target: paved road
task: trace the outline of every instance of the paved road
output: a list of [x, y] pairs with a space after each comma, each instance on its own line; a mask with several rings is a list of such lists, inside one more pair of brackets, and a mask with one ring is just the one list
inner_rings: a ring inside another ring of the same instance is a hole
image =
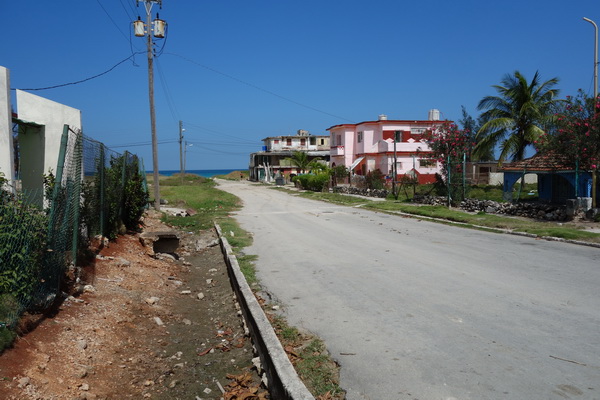
[[244, 229], [254, 233], [254, 244], [245, 252], [259, 255], [257, 266], [259, 279], [284, 306], [290, 323], [308, 329], [323, 338], [332, 354], [342, 365], [341, 384], [348, 392], [348, 400], [419, 399], [423, 400], [476, 399], [600, 399], [600, 249], [514, 236], [474, 231], [307, 200], [253, 184], [221, 181], [220, 187], [240, 197], [245, 205], [236, 217]]

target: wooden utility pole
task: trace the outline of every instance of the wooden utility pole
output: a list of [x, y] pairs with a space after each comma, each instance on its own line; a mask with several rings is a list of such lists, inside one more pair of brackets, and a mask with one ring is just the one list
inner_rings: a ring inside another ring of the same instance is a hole
[[152, 145], [153, 169], [153, 179], [154, 207], [158, 212], [160, 210], [159, 164], [158, 159], [156, 124], [154, 96], [153, 56], [153, 37], [164, 38], [164, 29], [165, 23], [157, 17], [153, 22], [151, 19], [151, 12], [152, 8], [155, 3], [162, 6], [162, 0], [137, 0], [138, 6], [140, 1], [144, 2], [147, 17], [145, 27], [140, 19], [134, 22], [134, 30], [136, 36], [146, 36], [147, 46], [148, 76], [149, 99]]
[[184, 174], [184, 170], [183, 149], [183, 131], [182, 122], [180, 119], [179, 124], [179, 142], [180, 162], [180, 169], [181, 181], [183, 184]]

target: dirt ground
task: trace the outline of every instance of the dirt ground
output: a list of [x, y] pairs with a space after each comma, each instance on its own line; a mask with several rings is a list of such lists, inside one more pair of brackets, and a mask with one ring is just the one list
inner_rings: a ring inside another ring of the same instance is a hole
[[[22, 326], [26, 332], [17, 339], [13, 348], [0, 355], [0, 399], [195, 399], [238, 399], [244, 394], [255, 393], [253, 399], [265, 399], [269, 397], [258, 385], [258, 376], [252, 368], [253, 348], [249, 338], [245, 333], [220, 249], [215, 243], [216, 233], [209, 231], [198, 235], [181, 233], [181, 245], [177, 252], [178, 260], [165, 256], [153, 257], [149, 248], [142, 245], [137, 234], [124, 236], [102, 249], [92, 264], [82, 269], [78, 289], [81, 294], [68, 297], [51, 315], [30, 315]], [[145, 218], [145, 232], [171, 230], [161, 224], [155, 213]]]

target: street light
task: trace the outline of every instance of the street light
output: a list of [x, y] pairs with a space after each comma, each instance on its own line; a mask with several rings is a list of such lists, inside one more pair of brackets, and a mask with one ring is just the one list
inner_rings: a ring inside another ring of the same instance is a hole
[[[582, 19], [594, 25], [595, 32], [594, 55], [594, 102], [598, 102], [598, 27], [596, 23], [590, 19], [585, 17]], [[596, 170], [592, 170], [592, 208], [596, 208], [597, 204], [597, 181]]]
[[598, 27], [596, 23], [592, 20], [588, 18], [585, 17], [582, 19], [590, 23], [594, 26], [595, 32], [594, 55], [594, 98], [596, 101], [596, 99], [598, 95]]

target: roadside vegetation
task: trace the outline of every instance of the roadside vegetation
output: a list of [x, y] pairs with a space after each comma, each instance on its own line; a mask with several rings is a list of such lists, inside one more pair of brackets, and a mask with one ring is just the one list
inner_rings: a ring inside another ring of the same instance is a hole
[[[461, 226], [475, 229], [506, 230], [531, 234], [541, 237], [549, 236], [566, 239], [600, 243], [600, 234], [587, 231], [585, 228], [572, 222], [565, 222], [559, 223], [553, 222], [537, 221], [523, 218], [493, 214], [482, 212], [474, 214], [455, 208], [449, 208], [445, 206], [434, 206], [411, 203], [412, 193], [408, 196], [401, 193], [397, 201], [391, 195], [384, 201], [376, 201], [363, 197], [352, 196], [336, 193], [304, 191], [300, 192], [289, 192], [300, 196], [342, 205], [357, 206], [377, 211], [389, 213], [401, 213], [432, 218], [445, 223], [457, 223]], [[484, 200], [502, 201], [502, 189], [498, 186], [471, 186], [469, 197]], [[416, 188], [416, 194], [423, 194], [432, 193], [432, 185], [421, 185]], [[523, 191], [524, 197], [533, 190], [534, 185], [526, 185]], [[538, 197], [534, 194], [529, 199]], [[288, 190], [278, 188], [276, 190]]]
[[[240, 208], [240, 202], [238, 198], [217, 188], [213, 179], [205, 178], [192, 174], [176, 175], [160, 178], [161, 198], [168, 200], [168, 206], [195, 210], [195, 214], [187, 217], [163, 216], [163, 222], [180, 229], [196, 232], [212, 228], [215, 222], [220, 226], [223, 234], [227, 239], [235, 254], [241, 269], [248, 283], [253, 290], [260, 290], [260, 284], [257, 279], [254, 264], [258, 256], [243, 254], [242, 250], [252, 244], [252, 236], [240, 227], [230, 213]], [[318, 400], [344, 399], [343, 391], [338, 385], [338, 366], [330, 357], [323, 342], [318, 338], [300, 331], [296, 328], [288, 325], [284, 318], [273, 314], [271, 310], [265, 310], [289, 358], [307, 387]]]

